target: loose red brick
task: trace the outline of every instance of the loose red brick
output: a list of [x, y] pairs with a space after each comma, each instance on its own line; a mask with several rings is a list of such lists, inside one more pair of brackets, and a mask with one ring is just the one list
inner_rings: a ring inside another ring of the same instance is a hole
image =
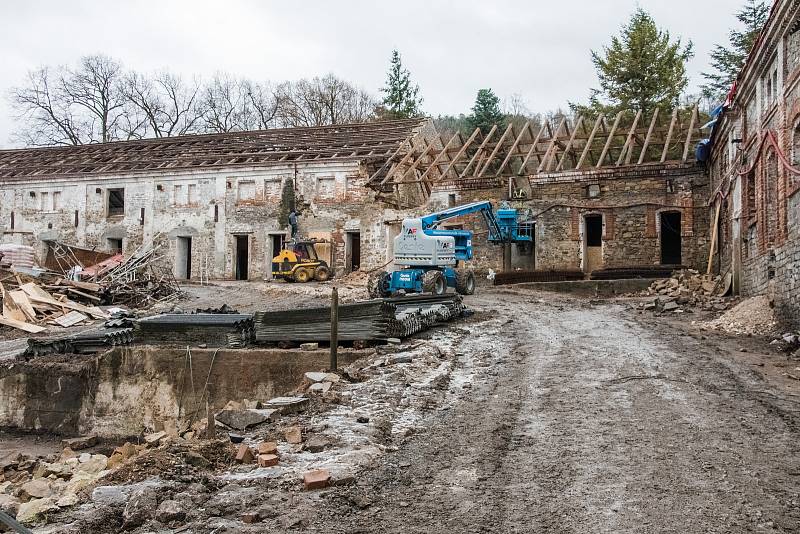
[[237, 462], [246, 464], [254, 462], [254, 456], [252, 451], [249, 446], [243, 443], [239, 447], [235, 458]]
[[258, 461], [259, 467], [269, 467], [274, 466], [278, 464], [279, 460], [278, 456], [273, 454], [259, 454]]
[[331, 475], [327, 469], [319, 469], [317, 470], [311, 471], [304, 474], [304, 485], [306, 490], [322, 489], [330, 485]]
[[261, 455], [278, 455], [277, 447], [277, 443], [273, 442], [261, 442], [258, 447], [258, 453]]

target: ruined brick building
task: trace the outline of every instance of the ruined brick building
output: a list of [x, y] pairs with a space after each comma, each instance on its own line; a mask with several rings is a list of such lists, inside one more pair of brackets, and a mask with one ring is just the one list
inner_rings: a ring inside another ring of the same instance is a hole
[[395, 210], [374, 202], [375, 192], [365, 186], [367, 179], [403, 146], [432, 136], [432, 124], [425, 120], [403, 120], [376, 123], [189, 136], [66, 147], [0, 151], [0, 242], [34, 245], [42, 258], [52, 243], [64, 243], [129, 254], [143, 244], [161, 243], [165, 260], [173, 263], [177, 278], [259, 279], [270, 276], [270, 262], [286, 238], [284, 188], [292, 186], [299, 211], [301, 235], [329, 241], [317, 249], [341, 273], [367, 265], [378, 265], [387, 261], [389, 234], [401, 219]]
[[[467, 140], [458, 135], [432, 143], [425, 138], [409, 152], [397, 156], [388, 171], [375, 173], [370, 181], [385, 202], [401, 207], [424, 203], [427, 210], [484, 199], [504, 199], [523, 212], [525, 220], [535, 225], [533, 246], [520, 245], [506, 252], [505, 266], [526, 270], [550, 270], [579, 269], [587, 273], [605, 268], [671, 266], [704, 267], [708, 246], [707, 202], [709, 187], [706, 169], [695, 161], [695, 145], [701, 137], [698, 108], [663, 113], [657, 109], [646, 118], [642, 113], [621, 112], [612, 117], [574, 118], [562, 117], [534, 128], [531, 123], [490, 129], [485, 135], [478, 129]], [[502, 249], [487, 244], [484, 232], [477, 232], [476, 239], [476, 265], [496, 269], [504, 265]], [[455, 223], [472, 229], [483, 230], [480, 218]]]
[[785, 321], [800, 323], [800, 218], [800, 41], [800, 2], [780, 0], [774, 4], [768, 21], [735, 84], [713, 130], [710, 161], [711, 197], [710, 217], [717, 222], [718, 245], [714, 249], [714, 268], [721, 273], [732, 272], [735, 288], [743, 295], [770, 294], [773, 298], [778, 312]]

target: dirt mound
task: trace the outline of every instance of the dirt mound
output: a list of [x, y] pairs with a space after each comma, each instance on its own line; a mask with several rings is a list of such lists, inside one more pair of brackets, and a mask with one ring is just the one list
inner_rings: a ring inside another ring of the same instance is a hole
[[769, 299], [765, 296], [756, 296], [744, 300], [717, 318], [705, 323], [707, 327], [735, 334], [754, 335], [769, 335], [777, 332], [777, 322], [775, 318], [774, 311], [770, 304]]

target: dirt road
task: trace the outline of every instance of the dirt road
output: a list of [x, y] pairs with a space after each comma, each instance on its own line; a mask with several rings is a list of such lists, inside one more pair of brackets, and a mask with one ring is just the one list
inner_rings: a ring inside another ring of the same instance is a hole
[[360, 477], [356, 485], [329, 490], [297, 504], [305, 511], [302, 528], [319, 532], [417, 532], [434, 533], [467, 532], [585, 532], [634, 533], [798, 532], [800, 528], [800, 444], [798, 402], [800, 398], [772, 388], [755, 372], [720, 351], [713, 342], [703, 341], [667, 326], [660, 328], [640, 322], [625, 307], [556, 297], [539, 300], [542, 295], [486, 290], [471, 302], [477, 309], [495, 314], [491, 320], [474, 323], [456, 345], [457, 369], [451, 378], [451, 394], [460, 400], [432, 415], [429, 427], [386, 457], [384, 464]]

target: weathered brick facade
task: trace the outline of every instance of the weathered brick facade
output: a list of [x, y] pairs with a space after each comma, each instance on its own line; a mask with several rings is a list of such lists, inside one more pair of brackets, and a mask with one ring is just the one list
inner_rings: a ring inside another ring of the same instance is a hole
[[710, 217], [720, 208], [720, 242], [714, 257], [714, 267], [717, 272], [733, 274], [735, 289], [743, 295], [768, 294], [773, 297], [779, 316], [789, 324], [800, 325], [800, 273], [797, 268], [800, 257], [799, 195], [800, 185], [800, 58], [800, 2], [777, 0], [760, 38], [738, 80], [733, 100], [721, 116], [713, 131], [710, 170], [712, 193]]

